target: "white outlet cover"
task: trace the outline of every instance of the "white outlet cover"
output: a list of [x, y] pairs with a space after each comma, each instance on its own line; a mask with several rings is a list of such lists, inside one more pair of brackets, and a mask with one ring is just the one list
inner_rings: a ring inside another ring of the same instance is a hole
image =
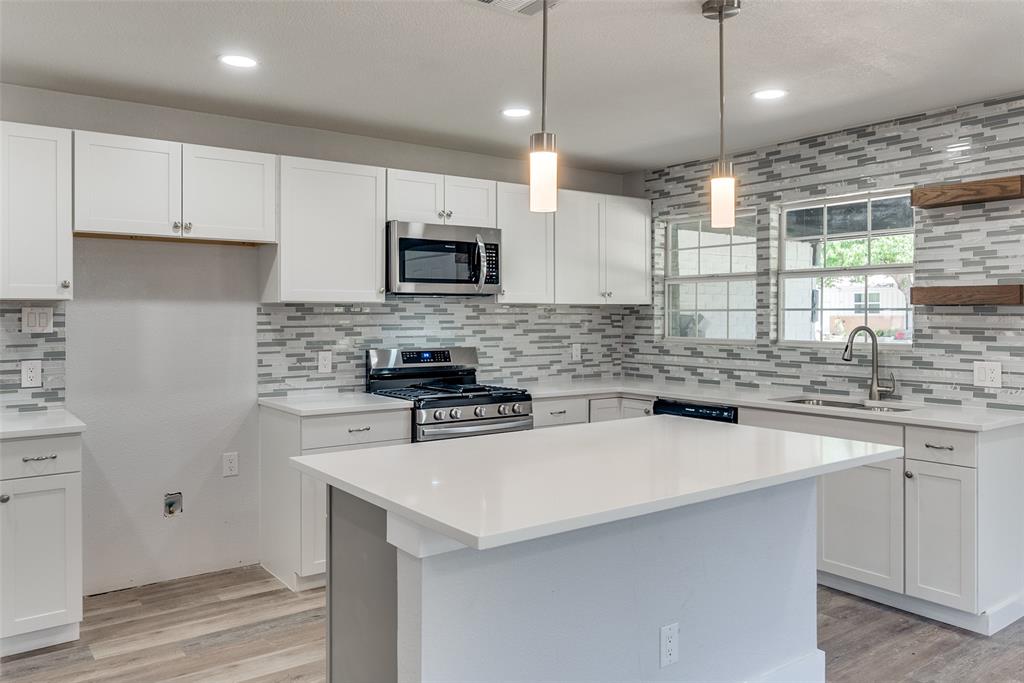
[[37, 388], [42, 386], [42, 360], [25, 360], [20, 362], [21, 376], [21, 388]]
[[224, 452], [222, 458], [222, 476], [225, 477], [237, 476], [239, 472], [238, 465], [238, 452]]
[[973, 364], [974, 386], [979, 387], [1002, 388], [1001, 373], [1001, 363], [997, 362], [991, 362], [975, 361]]
[[324, 351], [319, 351], [317, 355], [318, 363], [318, 373], [323, 374], [331, 373], [333, 370], [333, 356], [332, 351], [328, 350]]
[[572, 343], [571, 346], [571, 357], [573, 361], [582, 361], [582, 345], [579, 343]]
[[664, 668], [679, 661], [679, 624], [677, 622], [668, 625], [662, 626], [660, 630], [660, 667]]
[[21, 310], [21, 329], [22, 333], [53, 333], [53, 309], [48, 307], [23, 307]]

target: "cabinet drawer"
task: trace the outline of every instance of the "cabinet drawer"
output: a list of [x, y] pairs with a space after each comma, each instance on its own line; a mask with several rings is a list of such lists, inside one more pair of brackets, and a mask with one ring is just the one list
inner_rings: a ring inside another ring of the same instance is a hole
[[81, 438], [77, 435], [9, 440], [3, 442], [0, 452], [0, 479], [11, 479], [81, 471]]
[[569, 399], [533, 400], [534, 422], [536, 428], [582, 423], [587, 423], [589, 419], [589, 401], [585, 398], [573, 398]]
[[977, 433], [969, 432], [907, 426], [906, 431], [906, 440], [905, 447], [906, 457], [912, 459], [977, 468]]
[[369, 413], [307, 417], [302, 419], [301, 428], [301, 446], [303, 450], [404, 439], [409, 439], [411, 435], [411, 412], [403, 410], [383, 413]]

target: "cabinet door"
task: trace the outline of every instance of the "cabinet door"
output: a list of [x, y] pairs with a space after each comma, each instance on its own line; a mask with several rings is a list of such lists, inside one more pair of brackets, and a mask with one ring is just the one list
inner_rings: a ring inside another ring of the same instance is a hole
[[443, 175], [392, 169], [387, 169], [387, 220], [430, 223], [444, 223], [444, 200], [445, 180]]
[[895, 459], [818, 477], [818, 569], [827, 572], [900, 593], [904, 591], [904, 523], [903, 458]]
[[277, 159], [276, 155], [188, 144], [182, 145], [182, 219], [184, 223], [183, 235], [191, 239], [255, 242], [275, 242], [277, 237], [276, 218]]
[[74, 227], [75, 231], [167, 237], [179, 237], [182, 231], [175, 225], [181, 221], [181, 143], [88, 132], [74, 131]]
[[906, 460], [906, 471], [914, 476], [906, 479], [906, 594], [936, 603], [973, 613], [977, 611], [976, 492], [976, 470], [952, 465]]
[[644, 417], [653, 414], [653, 401], [649, 400], [635, 399], [622, 399], [622, 418]]
[[598, 304], [607, 303], [607, 299], [603, 296], [600, 239], [600, 228], [604, 199], [602, 195], [566, 190], [558, 190], [558, 210], [555, 215], [555, 303], [576, 304]]
[[651, 264], [652, 258], [650, 204], [649, 200], [607, 195], [602, 225], [603, 233], [601, 241], [604, 282], [603, 290], [607, 292], [607, 302], [621, 304], [650, 304], [652, 299]]
[[497, 185], [496, 181], [450, 176], [444, 176], [444, 206], [446, 213], [445, 223], [455, 225], [494, 228], [496, 223]]
[[497, 190], [497, 225], [502, 231], [500, 273], [502, 292], [498, 300], [507, 303], [554, 303], [554, 219], [552, 214], [530, 212], [529, 207], [529, 189], [527, 185], [499, 183]]
[[0, 481], [0, 494], [10, 498], [0, 505], [0, 594], [0, 638], [77, 622], [82, 619], [81, 474], [70, 473]]
[[619, 398], [607, 398], [603, 399], [593, 399], [589, 401], [589, 420], [591, 423], [604, 421], [617, 420], [622, 418], [622, 400]]
[[72, 294], [71, 131], [32, 125], [0, 122], [0, 299], [70, 299]]
[[384, 300], [385, 168], [289, 157], [282, 157], [281, 162], [281, 217], [279, 255], [282, 300], [305, 302], [360, 302]]

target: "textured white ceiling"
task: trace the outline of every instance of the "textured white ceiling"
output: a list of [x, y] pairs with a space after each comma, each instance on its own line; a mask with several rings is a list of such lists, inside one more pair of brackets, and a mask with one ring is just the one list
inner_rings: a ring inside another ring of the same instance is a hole
[[[362, 0], [329, 2], [101, 1], [3, 0], [0, 4], [0, 80], [10, 83], [341, 131], [513, 157], [523, 156], [529, 133], [539, 128], [539, 116], [511, 122], [498, 114], [504, 105], [525, 104], [539, 110], [540, 18], [513, 16], [469, 0]], [[734, 150], [1024, 90], [1024, 0], [745, 0], [742, 15], [726, 23], [727, 61], [728, 147]], [[549, 128], [555, 131], [568, 164], [621, 172], [714, 155], [717, 148], [716, 26], [699, 15], [700, 0], [562, 0], [550, 13]], [[219, 53], [249, 52], [262, 61], [252, 73], [232, 70], [215, 61]], [[790, 90], [789, 98], [771, 102], [752, 101], [750, 92], [769, 85]]]

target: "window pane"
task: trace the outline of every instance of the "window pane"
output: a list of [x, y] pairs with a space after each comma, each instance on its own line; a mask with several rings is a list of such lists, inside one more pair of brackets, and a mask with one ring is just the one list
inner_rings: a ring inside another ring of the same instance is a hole
[[701, 247], [712, 247], [726, 245], [730, 243], [731, 239], [731, 231], [728, 229], [715, 229], [705, 226], [701, 233]]
[[669, 270], [669, 277], [677, 276], [696, 275], [698, 272], [698, 249], [687, 250], [670, 252], [671, 260]]
[[847, 276], [833, 275], [823, 278], [823, 301], [822, 308], [827, 309], [846, 309], [853, 310], [856, 304], [855, 295], [859, 293], [863, 297], [865, 290], [865, 276]]
[[877, 307], [884, 309], [908, 308], [910, 288], [914, 277], [909, 273], [903, 274], [882, 274], [868, 276], [868, 298], [869, 304], [877, 301]]
[[871, 238], [871, 264], [909, 264], [913, 262], [914, 248], [914, 234], [901, 234], [876, 237]]
[[829, 239], [826, 245], [826, 253], [825, 266], [831, 268], [838, 268], [868, 265], [868, 241], [865, 237], [860, 239], [843, 239], [837, 240]]
[[909, 228], [913, 226], [913, 212], [909, 196], [904, 196], [875, 200], [871, 201], [872, 231], [892, 229]]
[[702, 282], [697, 284], [697, 303], [696, 308], [699, 310], [705, 310], [709, 309], [722, 310], [726, 309], [728, 304], [727, 297], [727, 282]]
[[864, 324], [865, 317], [863, 313], [859, 313], [852, 309], [838, 310], [827, 310], [823, 310], [823, 332], [821, 341], [834, 342], [846, 341], [849, 332], [858, 326]]
[[791, 341], [818, 341], [820, 336], [820, 315], [818, 311], [806, 310], [786, 310], [784, 314], [784, 327], [785, 339]]
[[756, 283], [751, 280], [742, 280], [738, 281], [731, 281], [728, 287], [729, 293], [728, 306], [729, 310], [748, 309], [752, 310], [756, 308]]
[[737, 216], [735, 220], [735, 226], [733, 230], [733, 244], [756, 241], [756, 215], [748, 215], [746, 216]]
[[795, 239], [822, 236], [823, 232], [823, 209], [818, 206], [813, 208], [791, 210], [786, 212], [786, 238]]
[[707, 247], [700, 249], [700, 275], [728, 273], [730, 268], [730, 247], [727, 246], [717, 247]]
[[668, 335], [674, 337], [696, 337], [697, 333], [696, 320], [694, 312], [673, 311], [669, 313], [668, 330]]
[[909, 309], [882, 310], [870, 311], [868, 315], [868, 324], [876, 333], [880, 342], [911, 342], [913, 335], [912, 325], [910, 317], [911, 313]]
[[784, 309], [813, 309], [820, 308], [820, 298], [821, 278], [787, 278], [784, 282]]
[[732, 272], [737, 273], [756, 272], [756, 243], [752, 242], [742, 244], [734, 244], [732, 248]]
[[727, 338], [727, 330], [728, 314], [724, 311], [701, 311], [696, 313], [696, 325], [699, 337], [705, 338], [722, 339]]
[[785, 245], [785, 260], [784, 265], [787, 270], [821, 267], [824, 248], [824, 241], [796, 241], [786, 240]]
[[695, 306], [696, 288], [695, 284], [691, 283], [674, 283], [668, 285], [667, 292], [667, 305], [670, 310], [694, 310]]
[[736, 312], [734, 311], [729, 313], [729, 338], [734, 339], [754, 339], [756, 330], [755, 311], [748, 311]]
[[831, 205], [827, 207], [828, 232], [829, 236], [846, 233], [867, 232], [867, 217], [868, 205], [866, 201], [852, 203]]
[[670, 248], [675, 249], [697, 247], [699, 243], [699, 222], [695, 221], [687, 221], [670, 224]]

